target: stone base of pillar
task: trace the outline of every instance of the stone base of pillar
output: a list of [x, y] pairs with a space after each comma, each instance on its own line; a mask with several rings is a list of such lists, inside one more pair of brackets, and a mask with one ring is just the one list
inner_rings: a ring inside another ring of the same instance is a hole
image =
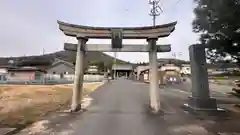
[[80, 103], [79, 105], [76, 106], [78, 107], [71, 107], [70, 112], [78, 112], [82, 110], [82, 107]]
[[166, 86], [166, 84], [164, 83], [160, 84], [158, 85], [160, 86]]
[[210, 110], [215, 111], [217, 110], [217, 104], [216, 99], [211, 98], [205, 99], [198, 98], [194, 97], [189, 97], [188, 100], [188, 104], [184, 105], [187, 107], [197, 111], [199, 110], [200, 111], [206, 111]]
[[148, 107], [150, 107], [148, 109], [149, 113], [156, 115], [160, 115], [158, 114], [162, 115], [163, 113], [164, 112], [160, 109], [158, 109], [156, 110], [155, 108], [151, 107], [150, 103]]

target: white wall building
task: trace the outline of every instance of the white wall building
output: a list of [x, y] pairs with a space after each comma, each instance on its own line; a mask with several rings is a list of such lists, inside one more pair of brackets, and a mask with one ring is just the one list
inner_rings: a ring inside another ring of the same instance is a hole
[[183, 65], [182, 66], [180, 73], [186, 75], [191, 75], [191, 69], [190, 65], [185, 64]]

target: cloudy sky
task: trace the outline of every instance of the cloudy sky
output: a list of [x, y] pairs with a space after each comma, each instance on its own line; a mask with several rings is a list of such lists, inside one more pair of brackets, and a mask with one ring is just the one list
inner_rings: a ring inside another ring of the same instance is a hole
[[[137, 26], [144, 26], [152, 24], [152, 20], [149, 15], [150, 5], [148, 5], [148, 0], [0, 0], [0, 15], [1, 19], [0, 24], [0, 56], [12, 56], [35, 55], [43, 54], [43, 50], [47, 53], [58, 51], [63, 49], [63, 42], [76, 42], [74, 38], [69, 38], [63, 35], [58, 27], [57, 20], [63, 21], [76, 24], [96, 26], [130, 26], [128, 27]], [[158, 54], [158, 57], [173, 57], [172, 52], [181, 53], [177, 58], [188, 60], [188, 46], [197, 41], [197, 35], [193, 33], [191, 23], [194, 18], [193, 10], [195, 5], [192, 0], [166, 0], [161, 0], [164, 12], [158, 17], [157, 16], [156, 24], [168, 23], [174, 21], [178, 21], [176, 29], [170, 37], [158, 40], [158, 44], [172, 44], [172, 51], [171, 53]], [[148, 61], [148, 57], [147, 53], [118, 53], [117, 57], [121, 59], [133, 62]], [[139, 44], [146, 43], [146, 40], [124, 40], [124, 43]], [[110, 43], [110, 40], [98, 40], [89, 40], [88, 43]], [[107, 53], [111, 55], [113, 53]]]

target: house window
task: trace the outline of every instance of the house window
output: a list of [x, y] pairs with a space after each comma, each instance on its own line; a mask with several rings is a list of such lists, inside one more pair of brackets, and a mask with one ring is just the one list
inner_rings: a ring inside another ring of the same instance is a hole
[[68, 74], [68, 72], [63, 72], [63, 74]]
[[15, 76], [15, 73], [13, 72], [11, 72], [10, 76]]
[[56, 74], [56, 72], [53, 72], [53, 74]]

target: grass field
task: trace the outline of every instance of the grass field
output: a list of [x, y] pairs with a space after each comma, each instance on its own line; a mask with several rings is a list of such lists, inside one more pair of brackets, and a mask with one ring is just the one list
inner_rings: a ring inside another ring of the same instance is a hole
[[[25, 125], [33, 122], [40, 119], [43, 116], [50, 112], [53, 112], [60, 109], [68, 108], [72, 93], [72, 85], [0, 85], [0, 127], [2, 126], [13, 127], [17, 127]], [[98, 87], [104, 83], [98, 82], [100, 83], [88, 83], [84, 84], [84, 93], [85, 95], [90, 92], [94, 90]]]

